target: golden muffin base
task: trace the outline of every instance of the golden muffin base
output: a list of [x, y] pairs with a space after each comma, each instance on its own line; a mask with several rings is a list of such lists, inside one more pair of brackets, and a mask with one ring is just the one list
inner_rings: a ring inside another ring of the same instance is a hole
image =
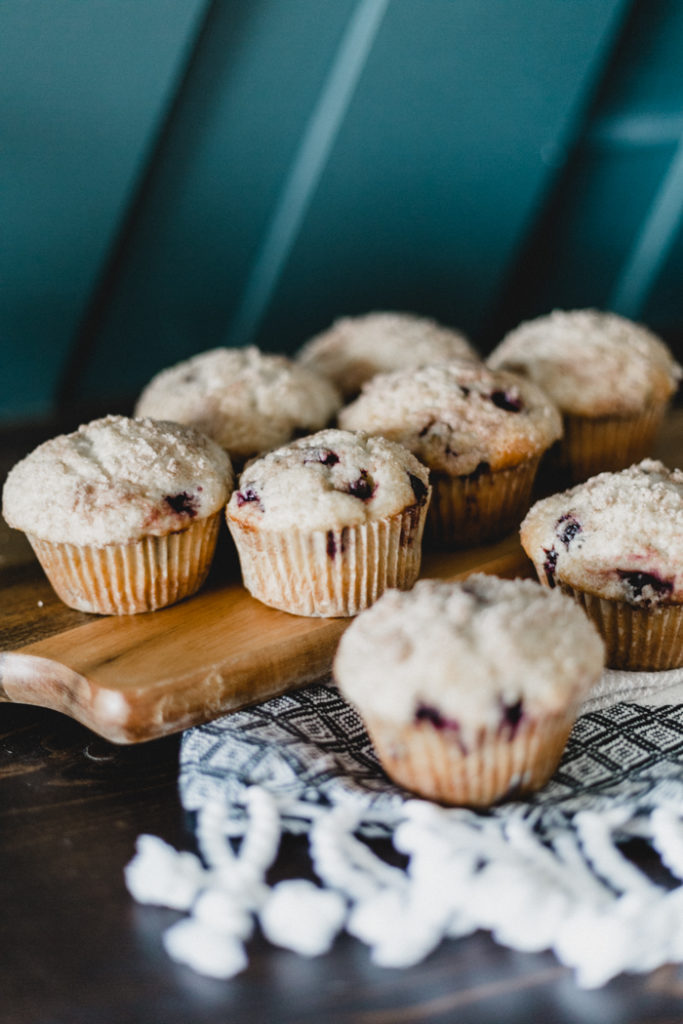
[[652, 454], [656, 436], [668, 406], [668, 401], [653, 404], [641, 414], [631, 417], [598, 417], [594, 418], [564, 414], [564, 436], [551, 451], [549, 456], [550, 470], [564, 481], [564, 486], [582, 482], [592, 476], [605, 471], [618, 471], [638, 462]]
[[683, 605], [675, 604], [654, 606], [649, 608], [633, 606], [624, 601], [606, 599], [560, 582], [559, 587], [580, 604], [597, 627], [606, 645], [606, 663], [609, 668], [636, 671], [663, 671], [683, 666]]
[[215, 550], [221, 514], [221, 509], [212, 516], [193, 522], [186, 529], [161, 536], [149, 536], [127, 544], [115, 544], [102, 547], [48, 542], [29, 534], [28, 538], [54, 590], [65, 604], [80, 611], [113, 615], [134, 614], [155, 610], [177, 602], [197, 591], [207, 576]]
[[426, 528], [428, 542], [433, 546], [448, 549], [472, 547], [498, 539], [517, 528], [530, 506], [533, 486], [540, 460], [539, 456], [527, 460], [513, 467], [495, 471], [485, 470], [466, 476], [455, 477], [434, 471], [429, 475], [433, 490]]
[[388, 588], [410, 589], [416, 580], [421, 566], [422, 536], [429, 502], [409, 507], [394, 515], [359, 525], [310, 532], [261, 530], [228, 514], [228, 525], [236, 545], [246, 589], [256, 598], [265, 604], [297, 615], [327, 617], [353, 616], [370, 605]]
[[376, 717], [366, 717], [365, 723], [379, 759], [387, 774], [401, 786], [428, 799], [451, 805], [477, 807], [488, 806], [506, 797], [513, 798], [520, 794], [541, 788], [553, 774], [560, 760], [576, 717], [576, 707], [565, 712], [518, 724], [512, 738], [503, 728], [492, 730], [482, 729], [471, 749], [464, 747], [456, 730], [440, 729], [428, 721], [402, 725]]

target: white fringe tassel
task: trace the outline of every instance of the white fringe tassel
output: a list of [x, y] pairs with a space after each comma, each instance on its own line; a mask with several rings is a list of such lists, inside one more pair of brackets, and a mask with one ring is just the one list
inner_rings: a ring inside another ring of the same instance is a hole
[[[403, 804], [399, 819], [388, 821], [396, 850], [408, 858], [405, 871], [387, 863], [356, 835], [365, 811], [346, 803], [326, 810], [300, 802], [279, 802], [265, 790], [255, 786], [247, 792], [245, 821], [228, 820], [224, 808], [212, 803], [198, 813], [197, 838], [203, 861], [148, 834], [139, 837], [136, 854], [125, 870], [127, 887], [136, 901], [170, 907], [188, 914], [163, 934], [168, 955], [206, 975], [228, 979], [248, 966], [246, 945], [257, 919], [268, 941], [311, 957], [328, 951], [342, 928], [369, 946], [374, 963], [387, 967], [404, 967], [420, 962], [445, 938], [462, 936], [483, 927], [501, 944], [520, 951], [552, 950], [562, 963], [574, 969], [580, 987], [599, 988], [621, 972], [647, 972], [663, 964], [683, 962], [683, 886], [666, 888], [653, 882], [621, 854], [617, 843], [635, 835], [648, 840], [672, 875], [683, 882], [683, 810], [661, 806], [646, 819], [621, 812], [583, 813], [575, 818], [576, 832], [560, 834], [551, 844], [542, 842], [522, 820], [479, 817], [416, 800]], [[295, 878], [269, 887], [265, 875], [277, 856], [281, 833], [293, 820], [308, 821], [311, 861], [321, 884]]]

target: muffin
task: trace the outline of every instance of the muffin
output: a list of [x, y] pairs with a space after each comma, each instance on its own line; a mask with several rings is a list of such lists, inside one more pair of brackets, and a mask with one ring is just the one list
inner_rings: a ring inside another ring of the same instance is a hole
[[339, 425], [347, 429], [361, 429], [402, 443], [430, 468], [433, 493], [427, 526], [431, 542], [442, 547], [465, 547], [491, 541], [517, 528], [530, 503], [531, 490], [542, 453], [561, 435], [561, 416], [545, 395], [534, 383], [505, 371], [494, 371], [479, 362], [454, 361], [414, 370], [376, 376], [365, 385], [359, 397], [339, 413]]
[[295, 441], [247, 464], [227, 507], [227, 521], [238, 551], [245, 586], [253, 596], [270, 606], [304, 616], [351, 616], [370, 604], [388, 587], [408, 588], [413, 585], [420, 569], [422, 532], [430, 495], [427, 469], [403, 447], [384, 439], [332, 429]]
[[234, 483], [230, 459], [223, 449], [200, 433], [177, 424], [110, 415], [82, 426], [72, 434], [60, 435], [40, 445], [10, 471], [3, 489], [3, 514], [9, 525], [25, 532], [57, 595], [69, 606], [84, 611], [105, 614], [131, 614], [164, 607], [194, 593], [205, 579], [214, 553], [221, 515]]
[[527, 376], [545, 390], [564, 416], [564, 438], [553, 454], [555, 476], [566, 483], [579, 482], [602, 471], [621, 469], [651, 454], [656, 433], [681, 376], [681, 368], [674, 360], [666, 345], [647, 328], [614, 314], [591, 310], [557, 311], [524, 323], [508, 334], [490, 356], [487, 363], [494, 368], [505, 368]]
[[334, 417], [341, 404], [341, 398], [335, 387], [324, 377], [284, 356], [264, 353], [254, 346], [240, 349], [220, 348], [201, 353], [157, 374], [144, 389], [137, 402], [135, 414], [188, 424], [205, 433], [229, 452], [234, 464], [238, 466], [250, 457], [286, 443], [295, 436], [310, 433], [326, 426]]
[[478, 360], [478, 355], [465, 336], [457, 330], [441, 325], [433, 320], [407, 313], [389, 312], [374, 312], [364, 315], [338, 319], [328, 329], [312, 338], [302, 347], [297, 356], [298, 361], [332, 380], [346, 400], [356, 396], [365, 382], [378, 373], [413, 368], [458, 358]]
[[540, 581], [550, 588], [556, 587], [575, 598], [592, 618], [605, 640], [609, 667], [634, 670], [661, 670], [683, 666], [683, 471], [669, 470], [659, 461], [647, 460], [616, 473], [602, 473], [575, 487], [537, 502], [530, 510], [521, 525], [522, 545], [535, 566]]
[[373, 607], [359, 616], [342, 636], [333, 665], [333, 675], [342, 694], [357, 708], [365, 723], [379, 759], [389, 776], [402, 786], [427, 798], [451, 804], [481, 807], [543, 786], [557, 767], [580, 704], [603, 670], [603, 645], [597, 631], [579, 607], [557, 591], [551, 592], [530, 580], [505, 580], [477, 573], [459, 583], [421, 579], [409, 593], [388, 590]]

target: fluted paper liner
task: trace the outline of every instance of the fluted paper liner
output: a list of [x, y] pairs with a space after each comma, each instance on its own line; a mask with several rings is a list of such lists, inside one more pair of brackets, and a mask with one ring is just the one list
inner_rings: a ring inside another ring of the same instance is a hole
[[564, 437], [552, 451], [553, 471], [561, 474], [566, 483], [579, 483], [600, 472], [621, 470], [651, 455], [656, 436], [668, 406], [667, 401], [653, 405], [640, 415], [629, 417], [599, 417], [593, 418], [564, 414]]
[[366, 718], [365, 723], [377, 754], [387, 774], [400, 785], [426, 798], [448, 804], [476, 807], [489, 806], [501, 798], [539, 789], [549, 780], [558, 765], [576, 717], [577, 708], [519, 723], [512, 738], [504, 729], [481, 729], [472, 745], [464, 746], [457, 731], [446, 728], [439, 729], [427, 721], [404, 725], [373, 717]]
[[101, 547], [49, 542], [28, 534], [29, 540], [54, 590], [64, 603], [78, 610], [102, 614], [133, 614], [162, 608], [193, 594], [205, 580], [216, 547], [221, 511], [212, 516], [195, 521], [186, 529], [161, 536], [149, 536], [127, 544], [115, 544]]
[[317, 530], [309, 532], [260, 530], [228, 516], [228, 524], [237, 548], [245, 587], [253, 596], [267, 605], [300, 615], [330, 617], [352, 616], [369, 606], [388, 588], [409, 589], [417, 579], [421, 562], [421, 544], [428, 503], [411, 506], [399, 513], [362, 524], [331, 530]]
[[430, 478], [433, 490], [427, 525], [427, 536], [434, 545], [446, 548], [469, 547], [499, 539], [517, 527], [530, 507], [533, 484], [540, 460], [540, 456], [525, 461], [517, 466], [495, 471], [483, 471], [467, 476], [452, 476], [432, 471]]
[[582, 606], [599, 631], [606, 645], [606, 663], [609, 668], [636, 671], [662, 671], [683, 666], [683, 605], [672, 604], [649, 607], [633, 606], [624, 601], [606, 599], [570, 586], [561, 582], [558, 586]]

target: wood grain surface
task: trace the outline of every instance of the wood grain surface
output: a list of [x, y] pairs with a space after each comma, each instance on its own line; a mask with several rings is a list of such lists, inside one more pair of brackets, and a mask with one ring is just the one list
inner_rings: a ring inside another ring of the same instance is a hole
[[[162, 933], [181, 916], [175, 911], [133, 903], [122, 877], [141, 832], [158, 835], [177, 849], [196, 850], [191, 818], [183, 812], [177, 795], [178, 735], [132, 746], [111, 745], [68, 717], [35, 707], [7, 704], [0, 708], [0, 901], [0, 1019], [3, 1024], [224, 1024], [511, 1024], [677, 1024], [683, 1020], [683, 972], [673, 964], [648, 973], [623, 975], [600, 990], [579, 990], [570, 972], [549, 953], [522, 953], [500, 946], [485, 931], [443, 942], [423, 963], [397, 971], [374, 965], [367, 947], [347, 935], [341, 935], [328, 955], [308, 959], [268, 944], [258, 929], [248, 943], [249, 969], [228, 982], [202, 976], [167, 958]], [[270, 881], [290, 877], [313, 877], [305, 837], [285, 836]], [[635, 845], [627, 853], [647, 864], [648, 851]], [[375, 850], [388, 857], [388, 846], [374, 843]]]
[[[68, 609], [55, 596], [27, 546], [5, 532], [4, 567], [0, 572], [0, 700], [33, 704], [64, 712], [114, 743], [132, 743], [164, 736], [319, 678], [329, 671], [337, 643], [350, 620], [298, 617], [265, 606], [251, 597], [241, 585], [238, 565], [226, 530], [206, 587], [196, 596], [164, 610], [135, 616], [93, 616]], [[496, 544], [468, 551], [447, 553], [425, 552], [421, 576], [455, 579], [479, 570], [506, 576], [533, 574], [515, 533]], [[669, 465], [683, 465], [683, 410], [676, 410], [666, 422], [657, 451]]]
[[[111, 741], [129, 743], [160, 737], [320, 678], [329, 671], [339, 638], [351, 620], [300, 617], [269, 608], [252, 598], [241, 585], [237, 566], [231, 557], [222, 557], [205, 589], [197, 596], [160, 611], [133, 616], [93, 616], [68, 610], [55, 598], [40, 572], [16, 572], [7, 609], [0, 617], [0, 630], [7, 630], [0, 655], [0, 699], [43, 706], [67, 713]], [[427, 555], [422, 575], [454, 578], [480, 568], [506, 576], [531, 572], [515, 535], [489, 548], [445, 556]]]
[[[112, 745], [69, 717], [36, 707], [7, 703], [0, 707], [0, 900], [0, 1020], [5, 1024], [167, 1024], [243, 1022], [254, 1024], [461, 1024], [596, 1024], [679, 1024], [683, 1019], [683, 975], [679, 966], [667, 965], [653, 972], [623, 975], [598, 990], [579, 990], [570, 972], [549, 953], [519, 953], [499, 945], [484, 931], [442, 943], [422, 964], [398, 971], [375, 966], [366, 947], [346, 935], [339, 938], [329, 954], [311, 960], [269, 945], [257, 930], [248, 943], [249, 969], [228, 982], [200, 976], [166, 957], [162, 933], [180, 916], [172, 910], [134, 904], [125, 888], [123, 873], [141, 833], [155, 833], [178, 849], [196, 850], [191, 818], [182, 810], [177, 794], [178, 735], [135, 745]], [[43, 599], [58, 633], [92, 620], [62, 607], [41, 578], [21, 534], [0, 531], [0, 629], [20, 629], [22, 608]], [[312, 875], [304, 838], [286, 836], [270, 880]], [[637, 842], [622, 851], [642, 866], [652, 867], [652, 852]], [[679, 454], [683, 439], [683, 413], [672, 424]]]

